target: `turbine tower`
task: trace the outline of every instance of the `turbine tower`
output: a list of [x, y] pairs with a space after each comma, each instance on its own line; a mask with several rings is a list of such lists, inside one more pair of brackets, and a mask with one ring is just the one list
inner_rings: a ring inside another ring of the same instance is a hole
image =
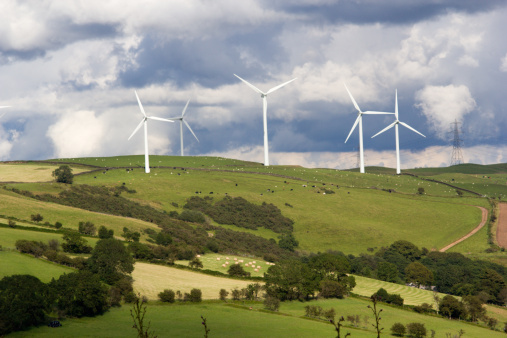
[[368, 111], [362, 112], [359, 107], [352, 95], [345, 84], [344, 85], [354, 105], [358, 112], [358, 115], [354, 124], [345, 141], [346, 143], [354, 130], [359, 123], [359, 147], [360, 173], [365, 173], [364, 164], [363, 138], [362, 121], [362, 114], [394, 114], [389, 112], [384, 112]]
[[151, 116], [147, 116], [145, 112], [141, 102], [136, 91], [135, 92], [135, 93], [141, 112], [143, 115], [143, 117], [141, 121], [135, 129], [128, 139], [129, 140], [132, 138], [141, 127], [142, 126], [144, 126], [144, 132], [145, 154], [145, 173], [149, 173], [150, 171], [149, 160], [148, 145], [148, 141], [147, 120], [149, 119], [173, 123], [174, 121], [157, 117]]
[[452, 131], [454, 135], [453, 146], [451, 161], [451, 165], [456, 165], [464, 163], [463, 157], [461, 149], [462, 148], [461, 144], [463, 140], [460, 137], [460, 133], [458, 125], [460, 124], [456, 119], [455, 122], [451, 123], [452, 126], [453, 124]]
[[255, 91], [260, 94], [263, 101], [263, 116], [264, 138], [264, 165], [269, 166], [268, 140], [267, 125], [267, 95], [279, 89], [293, 81], [297, 79], [295, 78], [293, 79], [270, 89], [266, 92], [261, 91], [250, 83], [238, 76], [239, 75], [233, 74], [238, 78]]
[[395, 127], [396, 149], [397, 171], [395, 172], [399, 175], [401, 173], [400, 164], [399, 137], [398, 125], [400, 124], [409, 129], [419, 134], [424, 137], [426, 137], [424, 135], [408, 125], [406, 123], [399, 121], [398, 114], [398, 108], [397, 91], [396, 89], [395, 100], [395, 115], [396, 121], [391, 124], [373, 136], [371, 137], [373, 138], [394, 126]]
[[197, 137], [189, 125], [184, 119], [184, 116], [187, 108], [189, 104], [190, 100], [188, 100], [182, 112], [182, 113], [181, 117], [173, 118], [168, 119], [174, 121], [178, 120], [180, 123], [180, 136], [181, 152], [181, 156], [184, 156], [183, 135], [183, 122], [186, 126], [191, 132], [198, 142], [199, 142], [198, 138]]

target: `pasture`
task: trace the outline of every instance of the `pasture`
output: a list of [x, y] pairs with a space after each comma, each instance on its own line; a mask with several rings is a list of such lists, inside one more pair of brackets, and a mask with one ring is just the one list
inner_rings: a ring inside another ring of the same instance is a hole
[[[235, 255], [229, 255], [209, 253], [201, 256], [199, 258], [203, 264], [203, 269], [218, 271], [227, 274], [230, 265], [239, 264], [243, 267], [245, 271], [251, 273], [251, 276], [258, 277], [262, 277], [269, 267], [270, 265], [262, 259], [251, 257], [247, 257]], [[183, 260], [174, 262], [178, 264], [187, 266], [190, 261], [186, 260]]]
[[[44, 182], [53, 181], [52, 172], [60, 166], [39, 162], [33, 162], [31, 163], [26, 163], [12, 164], [0, 163], [0, 182]], [[76, 174], [87, 171], [87, 169], [74, 167], [72, 172]]]
[[235, 288], [241, 289], [252, 283], [251, 281], [237, 280], [221, 277], [217, 277], [203, 274], [196, 272], [165, 266], [145, 263], [140, 262], [136, 262], [132, 276], [134, 280], [134, 289], [147, 297], [152, 300], [158, 299], [158, 294], [165, 289], [171, 289], [175, 292], [179, 290], [182, 293], [190, 293], [191, 289], [196, 288], [201, 289], [203, 299], [218, 299], [220, 289], [225, 289], [229, 291]]
[[35, 258], [29, 255], [18, 253], [20, 252], [12, 251], [0, 250], [0, 278], [17, 274], [27, 274], [32, 275], [38, 278], [43, 282], [48, 283], [53, 278], [57, 279], [61, 274], [68, 273], [75, 271], [74, 269], [63, 266], [44, 260]]

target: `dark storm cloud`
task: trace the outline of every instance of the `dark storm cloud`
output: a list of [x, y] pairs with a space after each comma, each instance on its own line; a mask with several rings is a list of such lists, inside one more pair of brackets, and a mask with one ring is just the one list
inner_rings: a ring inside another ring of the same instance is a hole
[[320, 19], [333, 23], [345, 23], [366, 24], [375, 23], [398, 24], [408, 24], [429, 19], [433, 17], [446, 14], [450, 12], [463, 12], [472, 14], [479, 12], [488, 11], [507, 4], [504, 0], [449, 0], [445, 1], [429, 0], [391, 0], [387, 1], [369, 0], [362, 1], [354, 0], [349, 0], [335, 1], [331, 4], [324, 4], [320, 3], [314, 4], [303, 3], [299, 4], [291, 4], [284, 1], [278, 0], [274, 2], [270, 1], [268, 2], [280, 10], [305, 16], [307, 20], [314, 22]]

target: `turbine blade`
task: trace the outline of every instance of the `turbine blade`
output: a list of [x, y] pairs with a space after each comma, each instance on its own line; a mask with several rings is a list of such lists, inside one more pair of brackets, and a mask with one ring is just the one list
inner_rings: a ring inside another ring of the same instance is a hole
[[349, 133], [345, 142], [346, 143], [354, 130], [357, 125], [358, 124], [360, 119], [361, 119], [361, 115], [359, 115], [356, 119], [356, 120], [352, 128]]
[[191, 132], [198, 142], [200, 142], [195, 134], [189, 125], [185, 120], [182, 120], [187, 127]]
[[383, 112], [371, 111], [368, 111], [364, 112], [361, 113], [365, 114], [393, 114], [395, 113], [389, 112]]
[[349, 90], [345, 83], [344, 84], [344, 85], [354, 105], [356, 109], [360, 112], [361, 112], [360, 108], [359, 107]]
[[134, 133], [135, 135], [137, 131], [141, 128], [143, 124], [146, 120], [144, 117], [133, 132], [128, 139], [129, 141], [134, 135]]
[[396, 88], [395, 95], [395, 117], [397, 121], [398, 119], [398, 105], [397, 94], [397, 90]]
[[162, 118], [151, 116], [150, 116], [146, 118], [151, 119], [161, 121], [174, 123], [173, 119], [168, 119]]
[[394, 122], [388, 126], [370, 138], [373, 138], [382, 133], [386, 131], [396, 125], [396, 122]]
[[190, 99], [189, 99], [186, 104], [182, 112], [181, 118], [183, 118], [183, 116], [184, 116], [190, 101]]
[[421, 133], [408, 125], [408, 124], [405, 123], [400, 121], [399, 123], [409, 129], [419, 134], [424, 137], [427, 137]]
[[12, 106], [0, 106], [0, 110], [2, 108], [7, 108]]
[[234, 74], [234, 76], [235, 76], [246, 84], [253, 89], [253, 90], [262, 95], [266, 95], [266, 94], [256, 87], [252, 85], [252, 84], [238, 76], [239, 75]]
[[135, 90], [135, 94], [139, 105], [141, 111], [144, 116], [144, 117], [148, 117], [147, 116], [145, 112], [141, 102], [136, 91]]
[[266, 93], [266, 95], [271, 93], [277, 90], [290, 83], [291, 82], [295, 81], [298, 78], [295, 78], [282, 84], [272, 88]]

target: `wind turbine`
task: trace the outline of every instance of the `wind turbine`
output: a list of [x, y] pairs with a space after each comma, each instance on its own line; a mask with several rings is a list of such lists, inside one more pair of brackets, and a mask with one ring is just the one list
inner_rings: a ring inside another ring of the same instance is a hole
[[239, 75], [233, 74], [235, 76], [246, 84], [255, 91], [260, 94], [263, 101], [263, 116], [264, 138], [264, 165], [269, 166], [268, 142], [267, 123], [267, 95], [283, 87], [298, 78], [295, 78], [282, 84], [277, 86], [270, 89], [266, 92], [261, 91], [250, 83], [238, 76]]
[[144, 132], [145, 154], [145, 173], [149, 173], [150, 171], [149, 162], [148, 143], [147, 124], [147, 120], [149, 119], [173, 123], [174, 121], [157, 117], [151, 116], [147, 116], [145, 112], [141, 102], [136, 91], [135, 92], [135, 93], [141, 112], [143, 115], [143, 117], [141, 121], [133, 132], [128, 139], [129, 140], [133, 137], [140, 128], [144, 125]]
[[399, 121], [398, 114], [398, 108], [397, 91], [396, 89], [395, 108], [395, 115], [396, 121], [391, 124], [373, 136], [371, 137], [373, 138], [382, 133], [386, 131], [394, 126], [395, 127], [396, 147], [396, 151], [397, 169], [396, 173], [399, 174], [401, 173], [400, 166], [400, 162], [399, 141], [399, 136], [398, 125], [400, 124], [409, 129], [419, 134], [424, 137], [427, 137], [407, 124], [403, 122]]
[[182, 112], [182, 113], [181, 117], [173, 118], [168, 119], [171, 120], [179, 120], [180, 124], [180, 136], [181, 152], [181, 156], [184, 156], [183, 135], [183, 122], [191, 132], [198, 142], [199, 142], [198, 138], [197, 137], [189, 125], [184, 119], [184, 116], [187, 108], [189, 104], [190, 100], [188, 100]]
[[365, 173], [364, 164], [363, 138], [362, 121], [362, 114], [394, 114], [389, 112], [384, 112], [368, 111], [362, 112], [359, 107], [352, 95], [345, 84], [344, 85], [354, 105], [358, 112], [358, 115], [354, 124], [348, 135], [348, 136], [345, 142], [346, 143], [354, 130], [359, 123], [359, 142], [360, 162], [360, 173]]

